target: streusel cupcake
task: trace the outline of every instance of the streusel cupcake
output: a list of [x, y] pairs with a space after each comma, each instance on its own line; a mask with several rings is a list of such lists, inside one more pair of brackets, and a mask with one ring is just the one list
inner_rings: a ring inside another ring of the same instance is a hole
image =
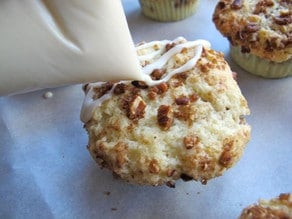
[[192, 15], [193, 15], [196, 10], [197, 6], [199, 0], [139, 0], [141, 8], [142, 11], [145, 16], [155, 20], [164, 22], [171, 21], [176, 21], [184, 19]]
[[249, 109], [246, 101], [233, 77], [232, 72], [222, 53], [212, 50], [209, 43], [203, 40], [187, 41], [181, 37], [173, 41], [156, 41], [142, 44], [137, 46], [137, 53], [146, 79], [152, 78], [148, 83], [136, 81], [102, 82], [85, 86], [86, 97], [82, 109], [81, 117], [89, 136], [88, 149], [91, 155], [100, 166], [110, 169], [119, 178], [134, 184], [155, 186], [165, 184], [174, 188], [176, 180], [181, 179], [185, 181], [192, 180], [201, 181], [204, 185], [209, 180], [222, 174], [239, 160], [250, 137], [250, 127], [245, 121], [244, 117], [249, 114]]
[[278, 197], [268, 200], [261, 200], [256, 204], [251, 205], [245, 208], [242, 212], [239, 218], [240, 219], [269, 219], [267, 218], [274, 219], [291, 219], [292, 217], [292, 194], [287, 193], [282, 193], [284, 194], [280, 194]]
[[215, 9], [213, 16], [213, 20], [217, 28], [231, 43], [231, 56], [236, 63], [248, 72], [264, 77], [271, 78], [280, 78], [292, 75], [292, 1], [282, 0], [257, 0], [253, 1], [243, 0], [220, 0]]

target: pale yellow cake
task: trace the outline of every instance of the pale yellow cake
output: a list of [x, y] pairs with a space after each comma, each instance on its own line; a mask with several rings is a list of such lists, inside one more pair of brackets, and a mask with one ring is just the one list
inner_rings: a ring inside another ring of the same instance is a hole
[[160, 185], [165, 184], [173, 188], [177, 179], [200, 181], [205, 184], [208, 180], [221, 175], [224, 171], [233, 166], [240, 158], [246, 145], [250, 138], [250, 127], [245, 121], [244, 116], [249, 114], [248, 104], [242, 94], [230, 68], [222, 54], [211, 49], [205, 41], [187, 41], [181, 37], [173, 41], [157, 41], [137, 45], [137, 53], [144, 71], [149, 73], [153, 81], [149, 85], [144, 82], [132, 81], [112, 82], [89, 84], [84, 87], [86, 94], [85, 102], [82, 112], [82, 119], [89, 136], [88, 149], [93, 157], [101, 167], [105, 167], [113, 171], [114, 175], [131, 183], [143, 185]]

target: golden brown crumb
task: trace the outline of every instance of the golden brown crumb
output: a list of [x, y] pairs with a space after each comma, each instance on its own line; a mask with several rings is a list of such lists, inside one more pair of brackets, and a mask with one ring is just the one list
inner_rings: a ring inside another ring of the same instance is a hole
[[158, 109], [157, 115], [157, 119], [158, 125], [159, 125], [161, 129], [165, 131], [169, 129], [173, 122], [173, 113], [171, 107], [166, 105], [161, 105]]
[[261, 200], [256, 204], [249, 206], [243, 210], [239, 218], [240, 219], [265, 219], [269, 218], [274, 219], [291, 219], [292, 217], [292, 195], [288, 193], [284, 193], [286, 194], [280, 194], [279, 197], [269, 200]]

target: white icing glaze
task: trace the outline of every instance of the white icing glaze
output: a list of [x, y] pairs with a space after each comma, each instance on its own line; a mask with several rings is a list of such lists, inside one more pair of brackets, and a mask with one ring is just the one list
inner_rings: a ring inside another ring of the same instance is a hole
[[113, 90], [116, 84], [114, 85], [110, 91], [99, 98], [95, 100], [93, 99], [94, 93], [95, 95], [93, 88], [96, 87], [102, 86], [104, 83], [105, 82], [99, 82], [95, 83], [92, 83], [88, 86], [90, 86], [86, 94], [86, 96], [83, 102], [83, 105], [81, 111], [81, 119], [84, 123], [85, 122], [89, 121], [93, 114], [94, 109], [99, 106], [100, 106], [102, 102], [110, 98], [112, 95]]
[[145, 49], [151, 47], [155, 45], [161, 46], [165, 45], [164, 46], [168, 43], [172, 42], [168, 40], [164, 40], [162, 41], [154, 41], [147, 43], [136, 46], [136, 51], [138, 51], [142, 49]]
[[[136, 49], [137, 52], [143, 49], [149, 49], [155, 46], [155, 48], [151, 53], [144, 55], [138, 55], [139, 61], [151, 60], [151, 63], [143, 67], [143, 80], [148, 86], [152, 86], [168, 81], [173, 75], [190, 70], [194, 67], [201, 56], [203, 47], [210, 47], [210, 42], [203, 40], [199, 40], [186, 42], [184, 38], [180, 37], [172, 41], [165, 40], [161, 41], [154, 41], [137, 46]], [[98, 99], [93, 100], [94, 90], [93, 92], [93, 87], [101, 86], [105, 82], [101, 82], [97, 83], [91, 84], [90, 85], [89, 91], [88, 91], [84, 100], [81, 112], [81, 119], [84, 123], [90, 120], [96, 107], [100, 106], [102, 102], [110, 98], [117, 83], [108, 92]], [[162, 79], [158, 80], [153, 80], [150, 75], [155, 69], [160, 69], [165, 66], [170, 59], [176, 54], [181, 52], [183, 48], [194, 48], [194, 56], [184, 64], [181, 66], [168, 72]], [[165, 46], [169, 43], [173, 43], [179, 43], [173, 47], [166, 52], [165, 51]], [[152, 59], [159, 55], [161, 56], [156, 60], [152, 60]]]
[[[147, 85], [152, 86], [168, 81], [172, 76], [178, 73], [184, 72], [190, 70], [196, 63], [200, 57], [202, 52], [203, 46], [199, 44], [195, 50], [196, 50], [195, 56], [186, 63], [178, 68], [173, 70], [166, 75], [166, 76], [159, 80], [152, 80], [152, 79], [149, 75], [145, 74], [145, 78], [144, 81], [145, 81]], [[151, 72], [155, 69], [157, 69], [157, 68], [154, 64], [153, 68], [154, 67], [152, 71]]]

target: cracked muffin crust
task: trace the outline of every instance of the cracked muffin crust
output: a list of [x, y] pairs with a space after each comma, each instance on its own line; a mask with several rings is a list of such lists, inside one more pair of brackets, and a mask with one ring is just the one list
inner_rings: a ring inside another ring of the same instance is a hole
[[[270, 77], [283, 77], [292, 74], [291, 64], [292, 52], [292, 1], [282, 0], [257, 0], [253, 1], [249, 0], [220, 0], [217, 4], [213, 16], [213, 22], [215, 23], [216, 27], [229, 41], [231, 45], [232, 53], [236, 53], [237, 56], [231, 54], [234, 60], [242, 67], [252, 73], [253, 69], [242, 63], [245, 61], [252, 65], [248, 59], [242, 60], [245, 56], [249, 55], [254, 58], [264, 59], [266, 61], [262, 66], [274, 64], [278, 67], [274, 70], [275, 76], [271, 75]], [[255, 70], [256, 74], [264, 76], [266, 75], [263, 71], [268, 71], [272, 66], [260, 72], [256, 73], [261, 70]], [[282, 73], [277, 73], [284, 64], [286, 65], [286, 70]], [[260, 60], [256, 60], [255, 68], [259, 61]]]
[[281, 194], [277, 197], [273, 199], [269, 200], [261, 200], [256, 204], [249, 206], [243, 210], [239, 218], [240, 219], [265, 219], [269, 218], [278, 219], [291, 219], [292, 217], [292, 194], [286, 193], [287, 194], [283, 194], [285, 193]]
[[[189, 46], [188, 42], [184, 38], [173, 41], [158, 41], [147, 43], [143, 43], [137, 46], [137, 53], [144, 71], [148, 70], [154, 83], [150, 85], [144, 82], [137, 81], [105, 82], [107, 83], [90, 84], [84, 87], [89, 102], [99, 102], [88, 111], [82, 111], [84, 126], [89, 136], [88, 149], [91, 155], [101, 167], [105, 167], [113, 171], [114, 175], [131, 183], [143, 185], [160, 185], [165, 184], [174, 188], [175, 181], [181, 178], [185, 181], [192, 180], [201, 181], [204, 185], [209, 179], [219, 176], [238, 161], [250, 137], [250, 127], [245, 121], [244, 116], [250, 114], [247, 102], [243, 96], [222, 53], [217, 52], [204, 45]], [[159, 62], [161, 67], [152, 69], [146, 68]], [[196, 63], [191, 63], [194, 57], [197, 57]], [[176, 74], [168, 76], [172, 71]], [[201, 47], [201, 52], [196, 51]], [[165, 63], [160, 63], [165, 58]], [[188, 69], [184, 67], [190, 65]]]

